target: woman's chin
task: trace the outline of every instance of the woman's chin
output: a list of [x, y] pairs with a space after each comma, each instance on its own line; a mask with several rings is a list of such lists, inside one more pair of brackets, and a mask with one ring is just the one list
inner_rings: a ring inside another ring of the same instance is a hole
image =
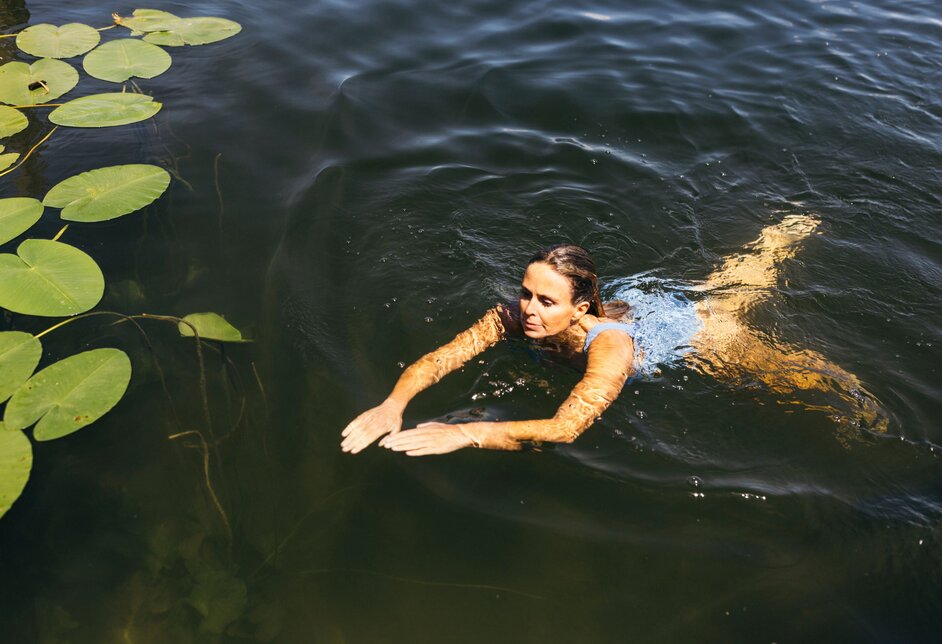
[[525, 336], [532, 339], [539, 339], [547, 336], [546, 332], [542, 327], [538, 328], [532, 328], [528, 326], [524, 325], [523, 331]]

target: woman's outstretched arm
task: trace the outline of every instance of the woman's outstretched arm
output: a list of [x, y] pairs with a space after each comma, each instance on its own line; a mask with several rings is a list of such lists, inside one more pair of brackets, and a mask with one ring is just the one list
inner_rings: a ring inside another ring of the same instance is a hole
[[404, 451], [413, 456], [445, 453], [471, 446], [493, 449], [520, 450], [524, 441], [572, 442], [600, 416], [618, 396], [628, 377], [634, 372], [633, 361], [634, 352], [631, 338], [621, 331], [609, 330], [600, 333], [590, 347], [586, 373], [551, 419], [502, 422], [484, 422], [460, 424], [426, 423], [383, 439], [381, 445], [396, 451]]
[[398, 380], [393, 390], [384, 402], [358, 416], [342, 432], [342, 451], [356, 454], [384, 434], [393, 434], [400, 431], [403, 411], [413, 397], [494, 344], [504, 337], [508, 313], [505, 308], [498, 306], [487, 311], [484, 316], [468, 329], [457, 335], [453, 340], [432, 352], [423, 356], [404, 371]]

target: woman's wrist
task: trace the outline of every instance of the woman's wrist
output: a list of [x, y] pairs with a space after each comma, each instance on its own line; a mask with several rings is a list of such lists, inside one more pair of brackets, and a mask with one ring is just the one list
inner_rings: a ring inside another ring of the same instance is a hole
[[380, 406], [386, 407], [402, 415], [406, 407], [408, 401], [402, 401], [390, 396], [382, 402]]

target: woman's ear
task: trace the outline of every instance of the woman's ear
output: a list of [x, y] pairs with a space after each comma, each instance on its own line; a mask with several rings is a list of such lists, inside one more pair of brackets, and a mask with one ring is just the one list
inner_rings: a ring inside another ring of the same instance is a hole
[[590, 302], [581, 302], [575, 305], [575, 309], [572, 315], [572, 322], [574, 323], [586, 314], [590, 306]]

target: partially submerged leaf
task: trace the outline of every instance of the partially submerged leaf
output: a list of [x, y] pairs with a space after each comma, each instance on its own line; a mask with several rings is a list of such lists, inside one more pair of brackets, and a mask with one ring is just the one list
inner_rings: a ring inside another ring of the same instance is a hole
[[141, 33], [165, 30], [174, 22], [180, 19], [178, 16], [163, 11], [150, 9], [135, 9], [130, 17], [123, 17], [117, 16], [114, 21], [120, 25], [132, 30], [132, 33], [136, 32]]
[[17, 390], [7, 404], [3, 420], [8, 429], [24, 429], [36, 422], [33, 437], [39, 441], [53, 440], [72, 433], [100, 418], [122, 398], [130, 381], [131, 365], [127, 354], [115, 348], [103, 348], [84, 352], [64, 359], [38, 372]]
[[162, 30], [153, 30], [144, 36], [144, 40], [155, 45], [171, 46], [200, 45], [217, 42], [238, 34], [241, 30], [241, 24], [227, 19], [214, 17], [196, 17], [194, 18], [181, 18], [174, 22], [170, 23]]
[[19, 153], [3, 153], [5, 148], [4, 146], [0, 145], [0, 171], [1, 171], [9, 167], [15, 163], [19, 157]]
[[37, 338], [27, 333], [16, 331], [0, 332], [0, 402], [6, 401], [32, 374], [39, 362], [42, 351], [41, 343]]
[[244, 582], [225, 570], [210, 570], [199, 572], [196, 576], [196, 582], [187, 601], [202, 617], [200, 632], [219, 635], [225, 632], [226, 628], [241, 617], [247, 603], [247, 588]]
[[38, 24], [29, 27], [17, 34], [16, 41], [17, 47], [28, 54], [42, 58], [68, 58], [80, 55], [94, 48], [100, 42], [100, 35], [97, 30], [87, 25], [78, 23], [71, 23], [61, 26], [57, 26], [50, 24]]
[[110, 41], [96, 48], [83, 59], [83, 69], [93, 77], [112, 82], [124, 82], [133, 77], [153, 78], [165, 72], [171, 65], [171, 57], [167, 52], [155, 45], [131, 38], [124, 38]]
[[133, 212], [150, 204], [164, 193], [170, 182], [170, 174], [160, 167], [146, 164], [131, 164], [96, 169], [68, 178], [52, 188], [42, 201], [44, 205], [63, 209], [61, 215], [63, 220], [85, 222], [105, 221]]
[[45, 58], [30, 64], [23, 62], [10, 62], [0, 66], [0, 102], [16, 105], [33, 105], [46, 103], [58, 98], [75, 87], [79, 79], [77, 70], [67, 63], [57, 59]]
[[25, 129], [28, 125], [28, 119], [21, 111], [5, 105], [0, 105], [0, 138], [11, 136]]
[[60, 242], [38, 239], [27, 239], [20, 244], [16, 254], [0, 254], [0, 307], [21, 314], [53, 317], [74, 315], [89, 310], [99, 302], [104, 292], [104, 279], [100, 269], [93, 259], [78, 249]]
[[32, 464], [32, 450], [30, 440], [20, 431], [11, 431], [0, 421], [0, 518], [6, 513], [21, 494], [28, 480]]
[[42, 203], [35, 199], [23, 197], [0, 199], [0, 245], [10, 241], [30, 228], [40, 219], [44, 210]]
[[183, 337], [194, 337], [194, 332], [190, 325], [195, 328], [200, 338], [228, 342], [248, 342], [242, 336], [241, 332], [216, 313], [208, 312], [189, 314], [181, 319], [190, 324], [178, 323], [178, 330]]
[[155, 115], [162, 107], [161, 103], [154, 101], [152, 97], [135, 93], [102, 93], [75, 99], [57, 108], [50, 113], [49, 120], [55, 124], [70, 127], [106, 127], [123, 125], [145, 120]]

